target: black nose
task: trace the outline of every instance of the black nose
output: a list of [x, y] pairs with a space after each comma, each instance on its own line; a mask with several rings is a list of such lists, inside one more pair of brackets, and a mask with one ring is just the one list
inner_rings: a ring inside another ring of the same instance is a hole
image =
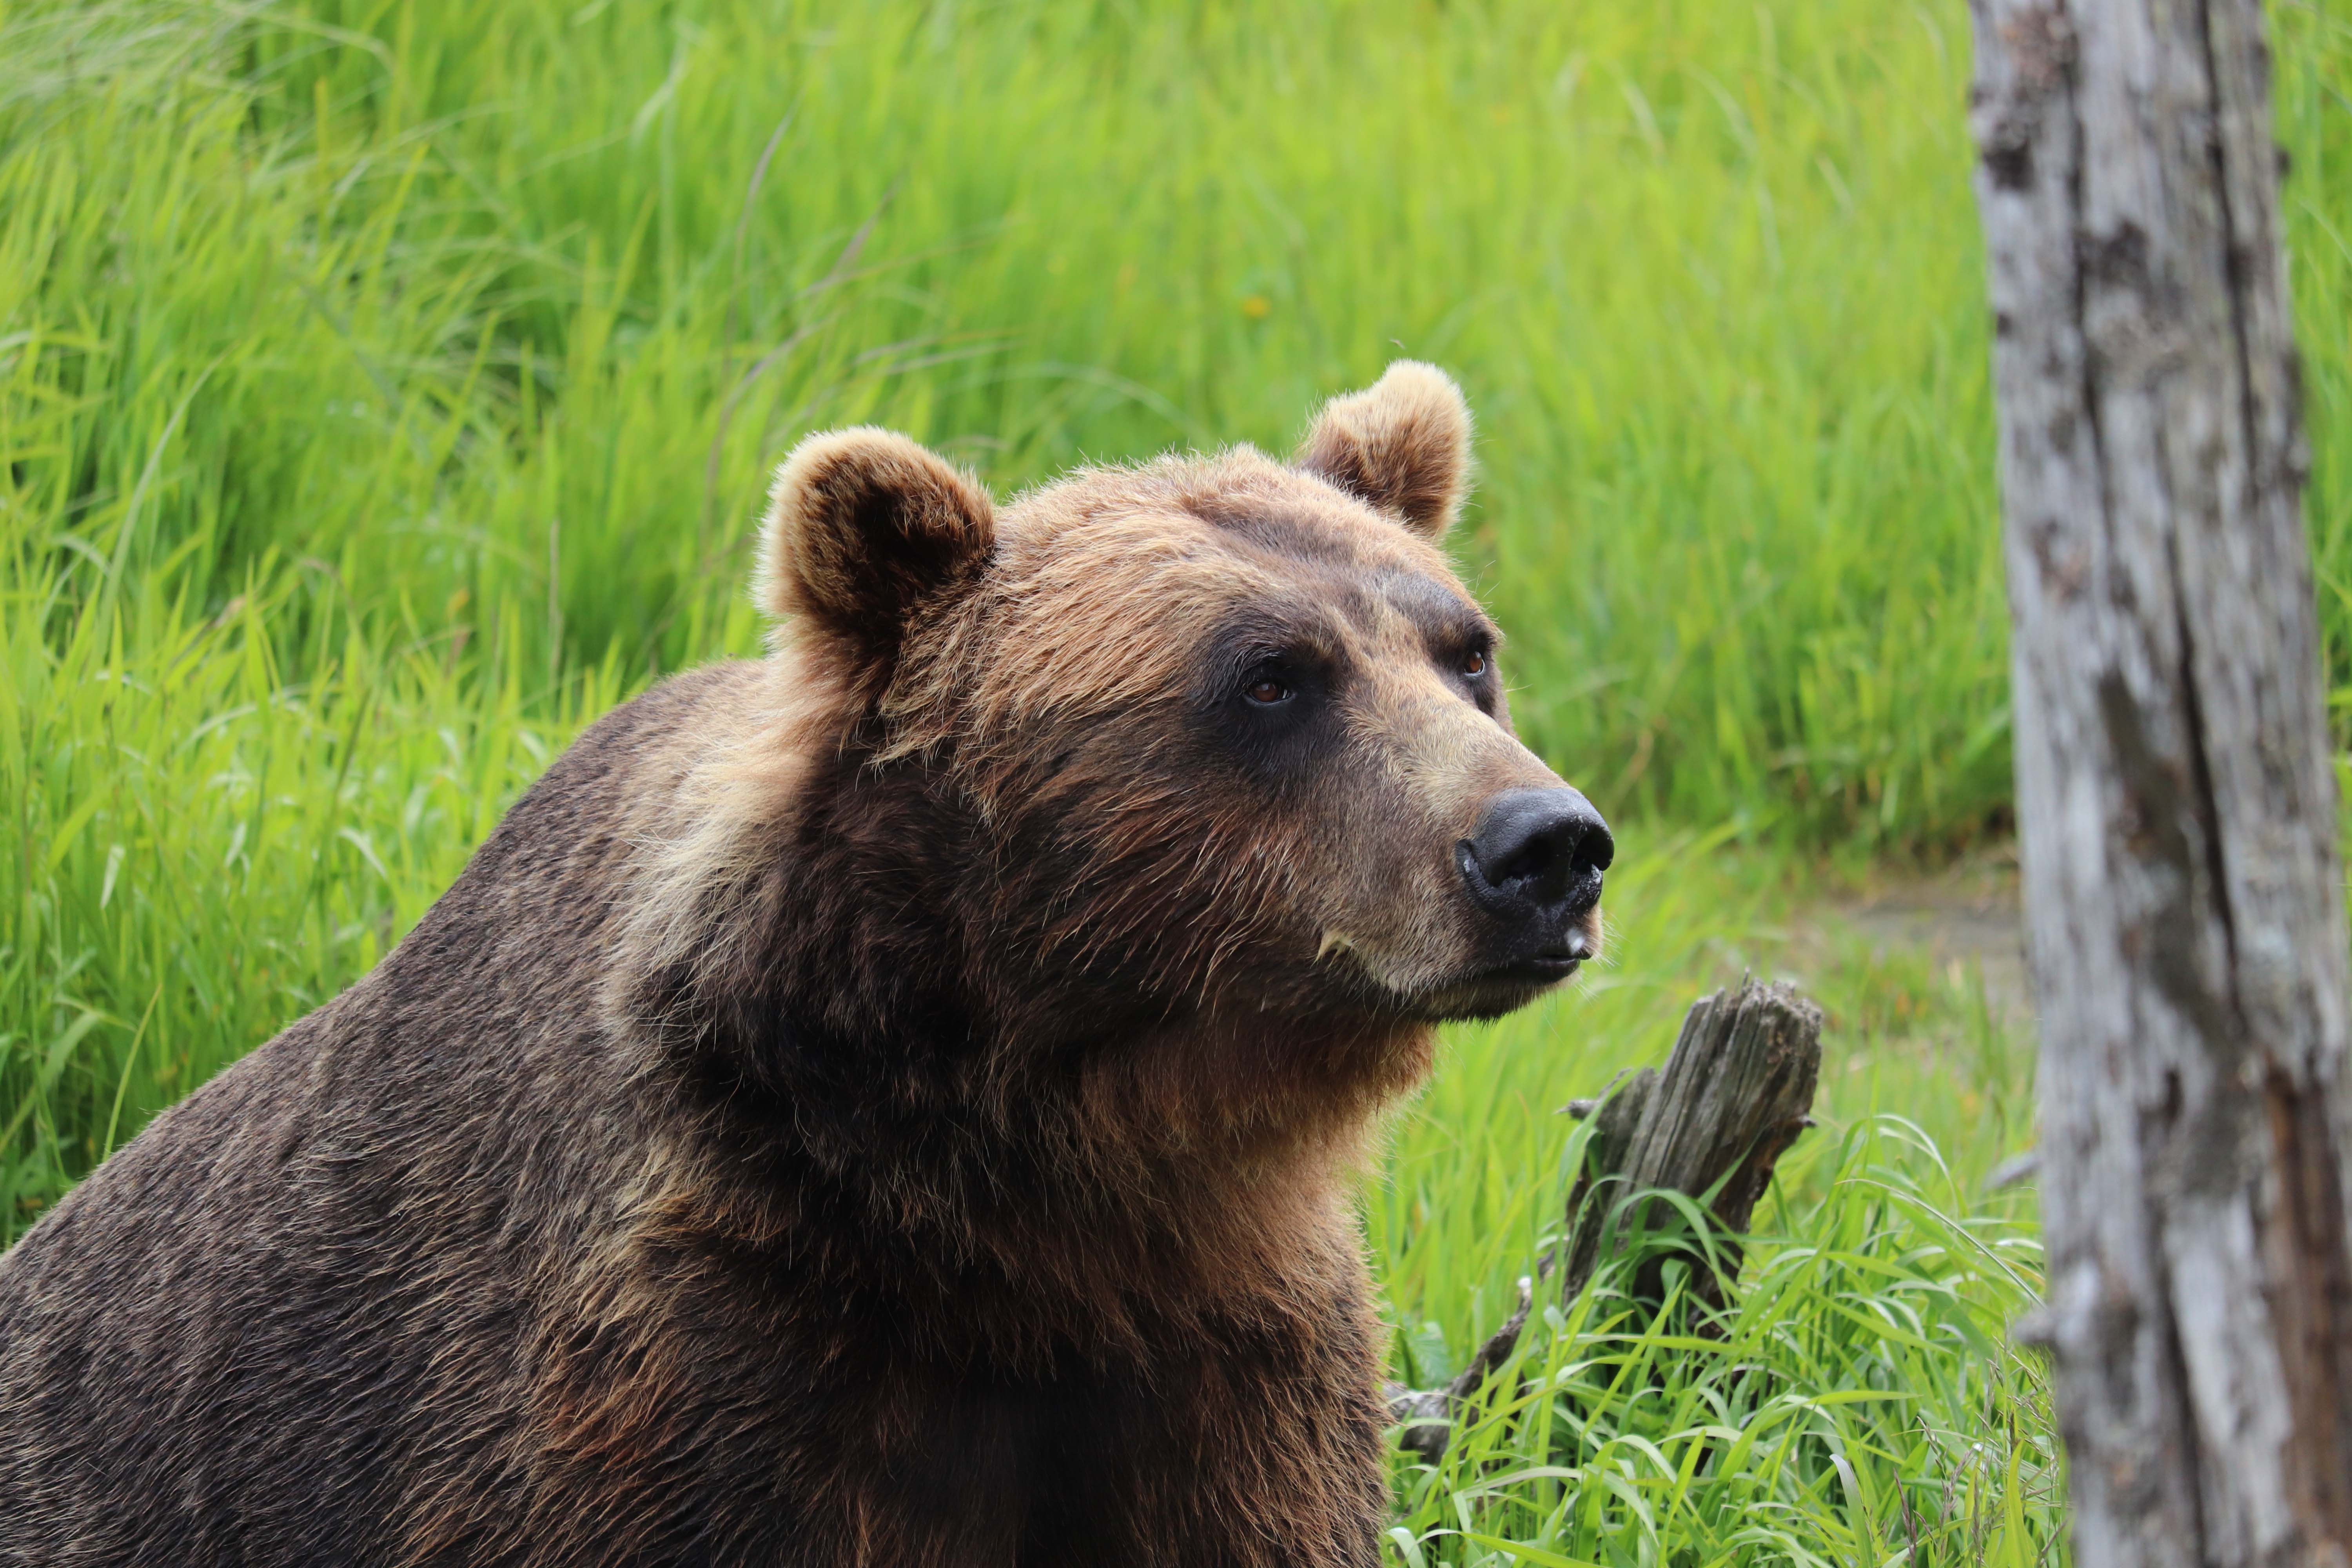
[[1599, 901], [1602, 872], [1613, 858], [1613, 839], [1602, 818], [1580, 791], [1562, 787], [1509, 790], [1494, 798], [1473, 837], [1457, 846], [1457, 861], [1474, 900], [1496, 917], [1515, 921], [1580, 912]]

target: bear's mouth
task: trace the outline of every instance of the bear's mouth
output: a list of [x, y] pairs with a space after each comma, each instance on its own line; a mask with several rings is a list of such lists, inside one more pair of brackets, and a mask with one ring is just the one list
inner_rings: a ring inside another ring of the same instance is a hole
[[1574, 976], [1590, 952], [1589, 947], [1584, 951], [1548, 948], [1473, 970], [1423, 995], [1421, 1005], [1432, 1021], [1496, 1018], [1524, 1006], [1552, 987]]
[[1578, 971], [1585, 956], [1582, 952], [1561, 951], [1535, 953], [1483, 970], [1472, 977], [1473, 984], [1497, 982], [1507, 984], [1546, 984], [1569, 978]]
[[1388, 1007], [1394, 1007], [1429, 1022], [1499, 1017], [1534, 1001], [1541, 994], [1575, 976], [1598, 948], [1594, 932], [1580, 924], [1497, 954], [1491, 952], [1446, 976], [1403, 988], [1384, 979], [1359, 944], [1335, 930], [1324, 932], [1315, 956], [1318, 964], [1337, 958]]
[[1545, 985], [1569, 978], [1577, 972], [1582, 962], [1593, 956], [1596, 946], [1595, 933], [1588, 925], [1591, 906], [1586, 906], [1563, 928], [1527, 932], [1468, 977], [1471, 984]]

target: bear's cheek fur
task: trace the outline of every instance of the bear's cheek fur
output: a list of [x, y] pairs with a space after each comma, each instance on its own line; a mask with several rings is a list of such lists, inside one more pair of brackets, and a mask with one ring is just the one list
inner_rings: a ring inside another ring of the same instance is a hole
[[1484, 965], [1494, 932], [1466, 896], [1455, 852], [1496, 795], [1509, 789], [1555, 786], [1561, 781], [1511, 735], [1507, 718], [1491, 717], [1414, 667], [1373, 670], [1349, 708], [1347, 742], [1330, 766], [1330, 787], [1318, 801], [1315, 855], [1327, 893], [1317, 950], [1323, 963], [1355, 969], [1393, 998], [1409, 1001], [1444, 991]]
[[1351, 1011], [1412, 1012], [1416, 999], [1445, 991], [1478, 967], [1487, 931], [1465, 893], [1454, 850], [1496, 792], [1559, 781], [1494, 719], [1412, 672], [1360, 685], [1362, 699], [1337, 717], [1330, 740], [1273, 776], [1238, 765], [1211, 739], [1185, 733], [1181, 718], [1139, 707], [1004, 750], [1045, 762], [990, 777], [974, 794], [996, 843], [988, 871], [1003, 921], [1000, 955], [1028, 974], [1033, 1005], [1092, 1016], [1126, 999], [1308, 1018]]
[[981, 812], [994, 847], [991, 869], [1004, 958], [1028, 975], [1027, 984], [1061, 992], [1069, 1006], [1095, 1013], [1135, 996], [1158, 1015], [1175, 1005], [1214, 1010], [1222, 1001], [1238, 1000], [1255, 1012], [1304, 1001], [1318, 922], [1300, 889], [1318, 878], [1313, 819], [1221, 771], [1192, 744], [1149, 722], [1104, 720], [1038, 749], [1053, 764], [991, 780]]

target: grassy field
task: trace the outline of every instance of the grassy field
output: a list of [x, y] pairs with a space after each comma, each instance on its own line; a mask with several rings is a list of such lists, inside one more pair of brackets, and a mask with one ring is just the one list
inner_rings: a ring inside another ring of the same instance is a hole
[[[1672, 1343], [1613, 1316], [1601, 1291], [1528, 1340], [1529, 1410], [1468, 1433], [1443, 1470], [1398, 1464], [1401, 1563], [2043, 1562], [2060, 1553], [2053, 1449], [2036, 1373], [2001, 1337], [2035, 1280], [2030, 1194], [1982, 1195], [1984, 1172], [2031, 1140], [2029, 1056], [1966, 982], [1906, 954], [1791, 947], [1786, 915], [1834, 867], [1997, 842], [2007, 816], [2006, 677], [1978, 248], [1965, 147], [1966, 16], [1957, 2], [1637, 0], [1333, 5], [552, 3], [0, 3], [0, 1240], [189, 1087], [365, 970], [428, 905], [504, 807], [583, 721], [669, 669], [756, 646], [746, 539], [766, 469], [805, 430], [865, 419], [907, 427], [1013, 489], [1076, 461], [1242, 439], [1286, 449], [1310, 405], [1407, 351], [1454, 369], [1481, 416], [1484, 487], [1457, 549], [1514, 638], [1507, 666], [1528, 739], [1619, 820], [1615, 963], [1574, 995], [1453, 1040], [1438, 1084], [1400, 1118], [1366, 1213], [1398, 1324], [1399, 1372], [1439, 1376], [1496, 1321], [1559, 1215], [1573, 1135], [1556, 1106], [1659, 1054], [1699, 987], [1795, 963], [1833, 1014], [1821, 1127], [1792, 1153], [1722, 1338]], [[2351, 705], [2352, 6], [2274, 9], [2330, 682]]]

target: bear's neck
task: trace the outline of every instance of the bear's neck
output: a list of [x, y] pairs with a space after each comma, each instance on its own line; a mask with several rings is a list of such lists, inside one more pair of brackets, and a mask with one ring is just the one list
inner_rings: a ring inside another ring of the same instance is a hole
[[1375, 1017], [1287, 1017], [1240, 1007], [1226, 1015], [1100, 984], [1066, 997], [1006, 980], [999, 922], [970, 875], [989, 858], [971, 823], [923, 769], [878, 769], [854, 745], [806, 752], [791, 775], [787, 809], [738, 812], [732, 838], [704, 837], [663, 923], [625, 1000], [662, 1082], [663, 1168], [678, 1173], [664, 1222], [727, 1232], [730, 1247], [779, 1268], [859, 1267], [876, 1278], [801, 1283], [846, 1301], [933, 1289], [971, 1301], [997, 1293], [1073, 1324], [1122, 1321], [1118, 1305], [1146, 1283], [1156, 1311], [1189, 1300], [1209, 1307], [1251, 1279], [1278, 1292], [1297, 1268], [1336, 1268], [1355, 1257], [1348, 1194], [1381, 1106], [1426, 1070], [1429, 1029]]
[[[797, 1038], [793, 1073], [753, 1079], [712, 1066], [723, 1057], [680, 1064], [678, 1137], [692, 1157], [668, 1161], [708, 1230], [726, 1233], [727, 1251], [783, 1279], [793, 1297], [908, 1311], [909, 1321], [961, 1322], [971, 1342], [942, 1353], [1020, 1356], [1051, 1341], [1108, 1352], [1202, 1331], [1202, 1324], [1257, 1310], [1245, 1303], [1300, 1300], [1361, 1273], [1352, 1195], [1383, 1098], [1351, 1069], [1344, 1093], [1280, 1084], [1246, 1064], [1301, 1047], [1328, 1060], [1380, 1052], [1399, 1085], [1419, 1076], [1430, 1047], [1426, 1029], [1372, 1037], [1268, 1040], [1195, 1019], [1024, 1071], [951, 1070], [934, 1042]], [[1234, 1073], [1228, 1094], [1203, 1096], [1202, 1063]], [[810, 1066], [865, 1056], [866, 1068]]]

